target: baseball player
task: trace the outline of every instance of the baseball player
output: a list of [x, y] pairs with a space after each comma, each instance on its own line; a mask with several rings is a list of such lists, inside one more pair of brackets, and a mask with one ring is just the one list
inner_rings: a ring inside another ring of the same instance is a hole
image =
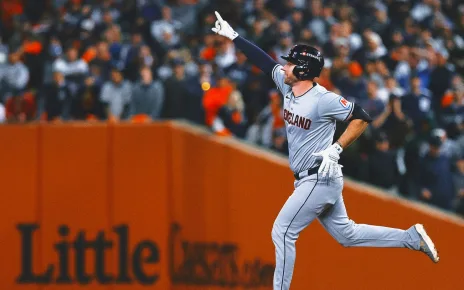
[[[338, 161], [343, 150], [357, 139], [373, 119], [359, 106], [328, 90], [315, 82], [314, 78], [318, 77], [324, 65], [324, 57], [316, 48], [305, 45], [295, 45], [286, 56], [280, 56], [288, 62], [283, 66], [277, 63], [257, 46], [240, 36], [216, 11], [217, 20], [213, 31], [222, 36], [229, 38], [247, 57], [255, 65], [272, 78], [284, 97], [283, 112], [288, 139], [290, 167], [295, 176], [294, 190], [280, 211], [273, 225], [272, 232], [272, 239], [275, 246], [276, 263], [273, 284], [274, 290], [289, 289], [293, 273], [296, 252], [295, 243], [301, 231], [317, 218], [324, 228], [344, 247], [386, 247], [407, 248], [423, 252], [435, 263], [439, 261], [438, 253], [432, 241], [421, 224], [414, 225], [406, 230], [361, 224], [357, 224], [348, 218], [342, 194], [343, 184], [343, 174]], [[349, 122], [348, 127], [336, 142], [332, 144], [336, 125], [336, 121]]]

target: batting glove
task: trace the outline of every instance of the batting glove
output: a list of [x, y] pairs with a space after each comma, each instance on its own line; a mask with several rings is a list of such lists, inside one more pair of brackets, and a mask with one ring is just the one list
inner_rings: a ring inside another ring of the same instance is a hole
[[229, 25], [227, 21], [224, 21], [220, 15], [216, 10], [215, 13], [217, 20], [215, 23], [215, 27], [211, 29], [213, 30], [212, 31], [220, 35], [228, 38], [231, 40], [235, 39], [239, 34], [233, 30], [231, 26]]
[[343, 149], [339, 144], [335, 143], [334, 143], [326, 149], [320, 152], [314, 153], [312, 155], [320, 157], [322, 157], [322, 162], [318, 171], [318, 173], [322, 175], [324, 178], [327, 174], [328, 176], [326, 177], [330, 178], [331, 176], [329, 175], [334, 174], [335, 165], [336, 166], [338, 165], [338, 161], [340, 158], [340, 154], [342, 153]]

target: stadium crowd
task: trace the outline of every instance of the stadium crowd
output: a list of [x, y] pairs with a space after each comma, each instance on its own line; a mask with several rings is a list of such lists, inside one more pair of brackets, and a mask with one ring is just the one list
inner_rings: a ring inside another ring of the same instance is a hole
[[[464, 84], [462, 79], [464, 63], [464, 4], [457, 0], [374, 0], [252, 0], [2, 0], [0, 28], [0, 122], [8, 123], [43, 122], [64, 122], [72, 120], [123, 122], [148, 122], [161, 119], [183, 119], [206, 127], [216, 134], [235, 137], [288, 155], [284, 123], [281, 110], [281, 97], [270, 77], [263, 74], [228, 40], [211, 32], [215, 20], [214, 11], [218, 10], [238, 33], [257, 44], [277, 61], [283, 64], [281, 57], [296, 43], [304, 43], [318, 47], [325, 56], [325, 68], [316, 82], [352, 101], [361, 104], [374, 120], [363, 135], [342, 154], [345, 175], [464, 216]], [[337, 134], [342, 133], [347, 124], [337, 123]]]

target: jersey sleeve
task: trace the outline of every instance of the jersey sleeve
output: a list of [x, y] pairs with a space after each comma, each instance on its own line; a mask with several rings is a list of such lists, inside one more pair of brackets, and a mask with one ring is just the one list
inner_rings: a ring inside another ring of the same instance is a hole
[[285, 76], [283, 71], [282, 70], [282, 65], [278, 64], [274, 66], [274, 67], [271, 75], [273, 80], [277, 86], [277, 87], [284, 97], [291, 89], [290, 86], [286, 85], [284, 82]]
[[318, 108], [318, 112], [320, 117], [326, 119], [334, 119], [338, 121], [346, 121], [353, 111], [354, 103], [350, 102], [341, 96], [331, 92], [329, 92], [323, 95], [322, 95], [319, 101]]

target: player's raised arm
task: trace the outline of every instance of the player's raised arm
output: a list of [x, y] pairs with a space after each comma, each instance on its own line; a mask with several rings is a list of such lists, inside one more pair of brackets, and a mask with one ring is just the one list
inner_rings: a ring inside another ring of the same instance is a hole
[[228, 38], [234, 42], [235, 46], [241, 50], [253, 64], [259, 68], [265, 73], [271, 75], [273, 69], [278, 63], [273, 59], [265, 52], [260, 48], [249, 41], [242, 37], [235, 31], [232, 28], [227, 22], [228, 21], [223, 20], [219, 13], [217, 11], [215, 12], [217, 19], [215, 23], [215, 27], [211, 30], [218, 34]]

